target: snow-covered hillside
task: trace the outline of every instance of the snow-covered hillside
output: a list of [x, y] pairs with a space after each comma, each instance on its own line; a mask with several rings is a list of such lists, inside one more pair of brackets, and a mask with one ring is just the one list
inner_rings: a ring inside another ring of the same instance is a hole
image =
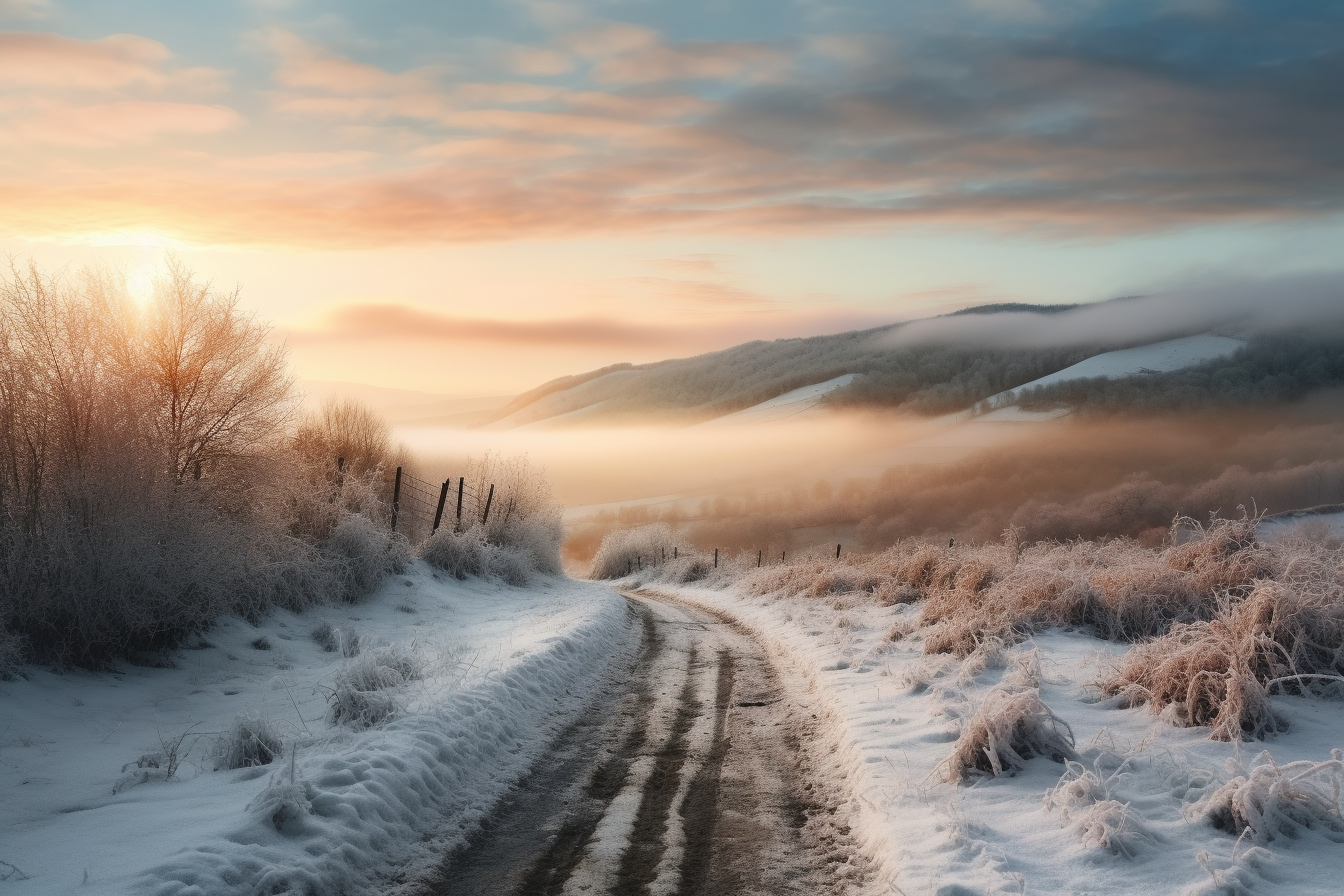
[[717, 418], [703, 425], [766, 423], [799, 418], [817, 410], [822, 399], [832, 391], [848, 385], [858, 378], [859, 374], [847, 374], [819, 383], [792, 390], [775, 398], [743, 410]]
[[1243, 340], [1207, 333], [1194, 336], [1170, 340], [1099, 354], [1068, 367], [991, 397], [988, 401], [990, 405], [997, 407], [1011, 403], [1016, 393], [1036, 387], [1074, 380], [1099, 377], [1116, 378], [1152, 373], [1169, 372], [1230, 355], [1245, 345]]

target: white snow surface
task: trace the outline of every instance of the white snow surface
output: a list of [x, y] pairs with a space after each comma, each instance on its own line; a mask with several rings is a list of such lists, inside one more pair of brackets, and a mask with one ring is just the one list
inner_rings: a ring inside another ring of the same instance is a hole
[[1281, 539], [1295, 533], [1308, 532], [1318, 537], [1344, 539], [1344, 509], [1332, 509], [1324, 511], [1304, 511], [1287, 513], [1263, 519], [1257, 528], [1257, 534], [1260, 538], [1270, 541]]
[[[918, 607], [878, 607], [868, 593], [808, 597], [779, 594], [756, 597], [733, 590], [652, 583], [647, 587], [734, 617], [764, 641], [794, 692], [810, 695], [850, 792], [859, 844], [880, 871], [877, 892], [942, 896], [994, 894], [1295, 894], [1321, 896], [1340, 893], [1344, 872], [1344, 835], [1312, 829], [1260, 846], [1215, 828], [1199, 814], [1197, 802], [1267, 750], [1275, 763], [1331, 760], [1331, 750], [1344, 745], [1344, 716], [1336, 702], [1288, 696], [1273, 696], [1273, 708], [1291, 727], [1273, 741], [1232, 744], [1212, 741], [1204, 728], [1178, 728], [1140, 708], [1124, 709], [1099, 698], [1093, 682], [1127, 647], [1078, 632], [1051, 631], [1021, 645], [962, 661], [946, 656], [924, 656], [918, 639], [888, 640], [888, 632]], [[943, 779], [944, 766], [964, 721], [1014, 666], [1040, 661], [1040, 697], [1069, 725], [1076, 740], [1080, 763], [1069, 767], [1038, 756], [1018, 775], [955, 785]], [[1097, 778], [1094, 795], [1046, 803], [1051, 789], [1086, 771]], [[1096, 845], [1097, 821], [1108, 811], [1123, 819], [1116, 839], [1132, 849], [1133, 857]]]
[[[362, 603], [317, 608], [302, 614], [277, 612], [253, 625], [235, 618], [204, 634], [209, 646], [174, 653], [175, 668], [120, 667], [114, 674], [30, 670], [26, 679], [0, 682], [0, 860], [19, 868], [0, 890], [30, 896], [72, 893], [195, 896], [284, 892], [339, 893], [376, 891], [382, 882], [459, 844], [580, 708], [589, 682], [638, 641], [625, 602], [607, 586], [540, 576], [528, 590], [477, 580], [459, 582], [418, 562]], [[392, 720], [362, 731], [328, 721], [327, 694], [346, 658], [323, 650], [309, 634], [323, 620], [361, 640], [363, 656], [385, 643], [411, 653], [422, 677], [392, 692], [401, 710]], [[240, 712], [265, 717], [285, 741], [285, 756], [267, 767], [215, 771], [211, 748]], [[132, 765], [184, 731], [183, 762], [174, 779]]]
[[[1038, 386], [1079, 379], [1101, 377], [1118, 378], [1148, 373], [1169, 372], [1230, 355], [1245, 345], [1244, 340], [1207, 333], [1099, 354], [1066, 368], [1029, 382], [1010, 391], [1016, 392]], [[1004, 392], [989, 398], [991, 404], [1001, 403], [1010, 393]]]
[[815, 410], [823, 397], [834, 390], [848, 385], [858, 378], [860, 374], [846, 374], [827, 381], [799, 388], [748, 408], [716, 418], [700, 425], [705, 426], [728, 424], [761, 423], [796, 418]]

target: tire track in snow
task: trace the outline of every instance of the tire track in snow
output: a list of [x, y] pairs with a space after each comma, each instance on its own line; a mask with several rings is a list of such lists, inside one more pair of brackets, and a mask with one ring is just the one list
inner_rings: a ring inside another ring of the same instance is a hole
[[632, 663], [622, 664], [579, 722], [556, 737], [547, 760], [503, 803], [467, 849], [449, 857], [434, 878], [407, 892], [432, 896], [467, 893], [473, 896], [716, 896], [788, 893], [847, 893], [862, 883], [862, 875], [834, 875], [835, 830], [827, 825], [827, 809], [811, 784], [799, 740], [807, 725], [783, 690], [763, 650], [750, 637], [708, 613], [671, 601], [626, 595], [643, 619], [643, 646]]

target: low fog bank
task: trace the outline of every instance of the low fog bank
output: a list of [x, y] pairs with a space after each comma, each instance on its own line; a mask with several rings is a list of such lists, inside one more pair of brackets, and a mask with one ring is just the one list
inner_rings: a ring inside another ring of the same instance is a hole
[[1244, 336], [1281, 334], [1309, 329], [1316, 334], [1344, 334], [1344, 274], [1332, 273], [1192, 284], [1134, 297], [1081, 306], [1049, 315], [1016, 311], [982, 314], [959, 314], [913, 321], [879, 337], [888, 348], [933, 344], [978, 344], [1001, 349], [1037, 349], [1099, 343], [1138, 344], [1208, 331]]
[[877, 550], [905, 537], [931, 536], [981, 542], [997, 540], [1011, 526], [1026, 540], [1130, 536], [1149, 544], [1160, 541], [1177, 514], [1239, 516], [1241, 507], [1270, 513], [1344, 501], [1344, 389], [1272, 409], [1063, 420], [1052, 423], [985, 423], [865, 414], [840, 415], [798, 423], [711, 429], [621, 429], [482, 433], [428, 429], [399, 431], [435, 476], [449, 477], [465, 458], [488, 445], [509, 454], [525, 454], [544, 469], [569, 508], [565, 556], [572, 569], [587, 564], [606, 532], [650, 522], [667, 522], [692, 544], [773, 555], [843, 542], [847, 549]]

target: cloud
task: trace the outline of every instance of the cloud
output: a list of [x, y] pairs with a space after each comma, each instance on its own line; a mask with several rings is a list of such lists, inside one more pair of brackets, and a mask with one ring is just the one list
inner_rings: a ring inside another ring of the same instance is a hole
[[326, 93], [360, 96], [397, 96], [409, 93], [431, 93], [437, 90], [441, 69], [434, 67], [424, 67], [400, 73], [392, 73], [376, 66], [357, 62], [304, 40], [294, 33], [276, 28], [262, 35], [262, 42], [273, 51], [278, 59], [273, 78], [283, 87], [312, 89]]
[[524, 75], [555, 76], [571, 71], [576, 63], [571, 55], [560, 50], [544, 47], [513, 46], [506, 49], [503, 54], [511, 71]]
[[0, 32], [0, 88], [75, 88], [102, 91], [130, 87], [161, 89], [166, 85], [168, 76], [162, 66], [173, 55], [162, 43], [136, 35], [118, 34], [95, 40], [82, 40], [42, 33]]
[[[260, 36], [275, 58], [270, 106], [251, 117], [249, 156], [339, 152], [371, 153], [366, 162], [343, 169], [218, 164], [194, 170], [167, 158], [65, 170], [10, 164], [4, 191], [31, 204], [0, 217], [0, 226], [17, 236], [47, 234], [110, 214], [206, 243], [344, 248], [630, 231], [801, 234], [930, 225], [1073, 238], [1095, 238], [1209, 224], [1301, 220], [1344, 210], [1344, 6], [1306, 3], [1284, 11], [1261, 4], [1158, 6], [1113, 2], [968, 0], [917, 11], [863, 4], [872, 22], [838, 19], [835, 33], [792, 34], [771, 42], [673, 40], [642, 23], [604, 22], [574, 29], [585, 18], [567, 5], [523, 4], [558, 27], [532, 45], [468, 34], [441, 55], [408, 60], [403, 71], [371, 64], [277, 28]], [[129, 34], [87, 41], [58, 36], [0, 33], [0, 127], [11, 159], [25, 146], [143, 142], [162, 135], [215, 133], [242, 120], [221, 105], [124, 106], [104, 102], [163, 103], [189, 78], [162, 43]], [[70, 91], [118, 92], [91, 101]]]
[[0, 20], [6, 19], [17, 20], [31, 20], [45, 18], [51, 14], [53, 6], [50, 0], [0, 0]]
[[243, 120], [237, 112], [225, 106], [150, 101], [118, 101], [91, 105], [54, 105], [10, 122], [8, 136], [0, 136], [0, 145], [10, 142], [38, 143], [56, 145], [96, 147], [147, 142], [164, 135], [189, 135], [212, 134], [236, 127]]
[[332, 311], [320, 327], [294, 332], [290, 341], [300, 344], [331, 342], [407, 341], [495, 343], [525, 346], [596, 347], [646, 347], [666, 346], [685, 341], [687, 333], [677, 328], [624, 323], [604, 318], [563, 318], [525, 321], [459, 317], [398, 304], [362, 304], [343, 306]]
[[1307, 328], [1315, 331], [1344, 329], [1344, 274], [1314, 274], [1232, 282], [1209, 281], [1170, 288], [1141, 297], [1117, 300], [1048, 315], [1025, 313], [965, 314], [908, 322], [883, 340], [890, 346], [949, 342], [991, 345], [1002, 347], [1039, 347], [1087, 343], [1141, 342], [1212, 330], [1237, 335], [1284, 332]]
[[601, 84], [633, 84], [685, 80], [752, 81], [782, 73], [789, 65], [789, 54], [778, 48], [758, 43], [710, 41], [690, 41], [671, 46], [649, 45], [604, 60], [593, 69], [593, 76]]

